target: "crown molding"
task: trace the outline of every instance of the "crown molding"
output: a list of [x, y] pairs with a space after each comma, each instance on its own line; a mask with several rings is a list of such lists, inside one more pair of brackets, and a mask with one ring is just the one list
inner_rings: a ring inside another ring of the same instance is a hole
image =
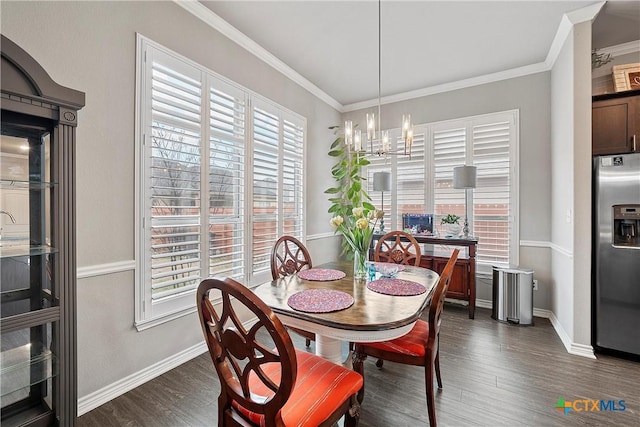
[[598, 50], [600, 53], [613, 55], [613, 57], [622, 55], [635, 53], [640, 52], [640, 40], [637, 40], [629, 42], [599, 49]]
[[592, 21], [595, 19], [602, 8], [606, 3], [606, 1], [603, 1], [566, 13], [565, 15], [573, 25], [584, 22], [588, 21]]
[[[548, 69], [544, 63], [538, 63], [472, 78], [457, 81], [410, 91], [389, 96], [381, 97], [380, 104], [387, 104], [404, 101], [430, 95], [452, 91], [514, 78], [547, 71]], [[348, 112], [376, 106], [379, 104], [377, 98], [356, 103], [348, 104], [343, 106], [343, 111]]]
[[308, 91], [330, 106], [342, 113], [342, 105], [337, 101], [265, 49], [257, 43], [227, 22], [196, 0], [172, 0], [178, 5], [222, 34], [276, 70]]
[[545, 63], [549, 70], [553, 67], [564, 44], [571, 31], [575, 25], [584, 22], [593, 20], [597, 15], [606, 2], [600, 2], [568, 13], [564, 15], [559, 26], [553, 41], [546, 58]]
[[[544, 62], [534, 64], [472, 78], [419, 89], [380, 98], [380, 104], [388, 104], [471, 87], [543, 72], [551, 70], [566, 39], [569, 35], [574, 25], [594, 19], [606, 2], [600, 2], [565, 14], [562, 19]], [[353, 111], [378, 106], [377, 98], [350, 104], [343, 105], [294, 70], [279, 59], [196, 0], [172, 0], [177, 4], [207, 24], [305, 89], [341, 113]], [[627, 53], [640, 51], [639, 41], [619, 45]], [[621, 50], [615, 54], [623, 54]]]

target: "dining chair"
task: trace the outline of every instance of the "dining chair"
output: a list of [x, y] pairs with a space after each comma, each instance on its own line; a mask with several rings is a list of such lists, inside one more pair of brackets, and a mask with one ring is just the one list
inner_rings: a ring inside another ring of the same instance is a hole
[[[435, 400], [434, 395], [433, 374], [435, 370], [439, 390], [442, 386], [439, 358], [439, 333], [444, 302], [455, 263], [459, 253], [459, 249], [455, 249], [447, 263], [437, 283], [429, 306], [428, 321], [418, 319], [416, 323], [410, 332], [399, 338], [390, 341], [369, 343], [356, 343], [353, 360], [353, 369], [364, 376], [364, 361], [368, 355], [379, 359], [398, 363], [424, 367], [428, 415], [431, 427], [436, 427]], [[358, 400], [362, 402], [364, 395], [364, 389], [359, 393]]]
[[419, 266], [421, 257], [420, 245], [412, 235], [403, 231], [396, 230], [384, 234], [377, 242], [374, 252], [374, 261]]
[[[197, 293], [197, 305], [200, 322], [210, 355], [220, 380], [221, 390], [218, 399], [218, 426], [331, 426], [344, 416], [346, 426], [357, 426], [359, 418], [359, 406], [356, 395], [363, 388], [363, 379], [360, 374], [308, 352], [295, 349], [289, 335], [281, 322], [267, 305], [250, 290], [232, 279], [228, 278], [223, 280], [209, 279], [200, 282]], [[246, 326], [241, 318], [240, 313], [247, 319], [252, 315], [258, 319], [250, 326]], [[213, 301], [221, 301], [219, 311], [214, 306]]]
[[[310, 255], [307, 249], [299, 240], [292, 236], [285, 235], [279, 238], [276, 242], [272, 250], [271, 257], [271, 265], [272, 279], [274, 280], [294, 274], [306, 268], [311, 270], [312, 264]], [[288, 326], [288, 329], [304, 337], [306, 347], [310, 347], [311, 341], [315, 341], [315, 334], [311, 332]]]

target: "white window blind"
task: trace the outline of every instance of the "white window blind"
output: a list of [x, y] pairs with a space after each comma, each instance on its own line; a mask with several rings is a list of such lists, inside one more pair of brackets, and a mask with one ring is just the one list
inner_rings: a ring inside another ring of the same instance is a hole
[[247, 266], [244, 249], [246, 245], [245, 230], [245, 201], [244, 197], [245, 179], [245, 144], [246, 110], [245, 94], [238, 89], [219, 81], [213, 81], [210, 90], [209, 106], [210, 110], [209, 179], [209, 276], [232, 277], [238, 280], [245, 280]]
[[465, 165], [465, 159], [467, 132], [465, 127], [447, 125], [437, 126], [433, 133], [434, 192], [434, 227], [442, 234], [446, 234], [441, 228], [441, 218], [449, 214], [454, 214], [464, 218], [465, 190], [453, 189], [453, 167]]
[[254, 107], [253, 112], [254, 123], [253, 134], [253, 215], [251, 224], [253, 228], [253, 249], [252, 266], [255, 273], [267, 271], [270, 266], [269, 262], [271, 249], [279, 234], [278, 225], [278, 214], [279, 194], [278, 180], [280, 167], [279, 142], [281, 135], [281, 123], [277, 114], [268, 112], [264, 108]]
[[279, 236], [286, 233], [303, 240], [305, 227], [303, 214], [304, 198], [304, 147], [306, 128], [305, 119], [143, 37], [138, 36], [138, 72], [137, 89], [138, 121], [137, 148], [138, 204], [141, 218], [136, 239], [139, 255], [136, 295], [136, 327], [142, 329], [195, 310], [194, 291], [203, 277], [232, 277], [249, 286], [269, 279], [269, 258], [272, 247]]
[[397, 229], [402, 228], [402, 214], [407, 213], [423, 214], [427, 212], [426, 197], [426, 178], [425, 157], [426, 151], [425, 130], [423, 126], [414, 126], [414, 138], [411, 150], [411, 157], [402, 155], [397, 158], [396, 188], [395, 195], [397, 209], [395, 223]]
[[303, 157], [304, 129], [301, 123], [292, 119], [283, 119], [283, 145], [282, 184], [282, 197], [283, 205], [281, 210], [283, 217], [283, 227], [282, 234], [292, 235], [302, 241], [304, 228], [304, 215], [303, 208], [304, 204], [302, 186], [299, 184], [303, 182]]
[[201, 74], [197, 69], [176, 63], [172, 58], [159, 51], [150, 56], [150, 144], [148, 148], [149, 164], [146, 182], [150, 200], [148, 215], [150, 219], [150, 228], [144, 243], [149, 253], [150, 285], [150, 300], [152, 304], [165, 302], [171, 303], [197, 286], [201, 275], [200, 244], [200, 200], [201, 192], [200, 181], [201, 153], [200, 142], [202, 135], [201, 102], [202, 95]]
[[511, 194], [510, 157], [511, 123], [505, 120], [473, 125], [473, 163], [477, 168], [477, 180], [476, 187], [473, 191], [473, 226], [474, 234], [480, 238], [477, 255], [478, 261], [495, 264], [508, 264], [510, 260], [509, 252], [510, 244], [510, 237], [513, 233], [512, 211], [513, 199]]
[[[385, 210], [391, 213], [390, 217], [396, 222], [391, 224], [385, 220], [386, 229], [396, 229], [402, 227], [402, 213], [434, 213], [434, 232], [444, 235], [445, 231], [440, 223], [443, 216], [451, 213], [461, 217], [459, 225], [463, 225], [465, 214], [465, 197], [468, 204], [470, 233], [479, 238], [477, 257], [480, 271], [485, 266], [518, 263], [517, 211], [517, 163], [518, 141], [517, 137], [518, 111], [510, 111], [449, 121], [415, 126], [411, 159], [407, 156], [372, 157], [367, 176], [369, 180], [368, 189], [376, 206], [380, 206], [380, 193], [373, 191], [372, 173], [382, 170], [390, 170], [392, 174], [392, 190], [389, 198], [385, 195]], [[477, 179], [476, 188], [468, 191], [453, 188], [453, 167], [465, 165], [477, 166]], [[390, 135], [397, 136], [398, 130], [390, 130]]]

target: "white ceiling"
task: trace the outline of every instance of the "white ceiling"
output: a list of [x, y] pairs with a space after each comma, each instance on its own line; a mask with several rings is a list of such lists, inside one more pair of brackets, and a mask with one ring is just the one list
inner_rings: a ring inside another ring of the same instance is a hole
[[[380, 89], [382, 97], [428, 88], [524, 67], [534, 67], [545, 61], [564, 14], [598, 3], [592, 1], [400, 1], [384, 0], [381, 5], [381, 46]], [[370, 0], [352, 1], [201, 1], [202, 4], [324, 92], [343, 106], [378, 99], [378, 2]], [[594, 47], [606, 47], [640, 39], [640, 1], [619, 1], [606, 4], [593, 26]]]

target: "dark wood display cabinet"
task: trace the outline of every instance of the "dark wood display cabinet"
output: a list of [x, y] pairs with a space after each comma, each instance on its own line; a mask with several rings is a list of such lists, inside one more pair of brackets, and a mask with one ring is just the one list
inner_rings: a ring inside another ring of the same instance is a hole
[[[441, 274], [450, 257], [451, 253], [456, 246], [462, 247], [454, 268], [446, 297], [453, 299], [468, 301], [469, 318], [473, 319], [475, 314], [476, 288], [476, 251], [478, 239], [474, 237], [462, 238], [442, 238], [434, 236], [420, 235], [412, 235], [418, 242], [423, 244], [420, 266], [433, 270]], [[374, 234], [370, 248], [370, 258], [373, 259], [375, 246], [381, 235]], [[426, 245], [432, 245], [440, 249], [431, 249]]]
[[592, 155], [607, 155], [640, 152], [640, 90], [636, 90], [610, 94], [594, 96], [592, 106]]
[[3, 35], [1, 39], [1, 97], [0, 176], [0, 284], [1, 422], [2, 427], [15, 426], [74, 426], [77, 414], [75, 197], [75, 179], [74, 160], [77, 111], [84, 106], [84, 93], [57, 85], [32, 57]]

